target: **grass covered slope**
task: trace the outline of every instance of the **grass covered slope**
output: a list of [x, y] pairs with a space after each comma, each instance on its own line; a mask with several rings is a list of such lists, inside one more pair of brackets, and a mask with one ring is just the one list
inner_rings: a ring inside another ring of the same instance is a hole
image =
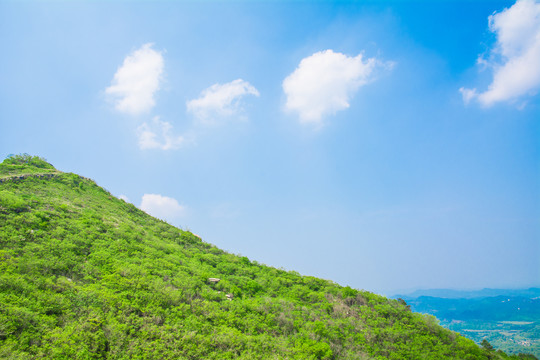
[[[339, 286], [329, 281], [272, 268], [223, 251], [186, 232], [150, 216], [130, 204], [116, 198], [92, 181], [73, 174], [51, 171], [51, 177], [41, 177], [42, 171], [26, 162], [24, 169], [29, 176], [5, 176], [0, 184], [0, 358], [15, 359], [39, 358], [118, 359], [497, 359], [511, 358], [505, 354], [480, 348], [471, 341], [439, 326], [434, 317], [410, 312], [405, 304], [366, 292]], [[0, 174], [4, 174], [15, 165], [11, 157], [0, 165]], [[209, 282], [209, 278], [222, 279], [216, 284]]]

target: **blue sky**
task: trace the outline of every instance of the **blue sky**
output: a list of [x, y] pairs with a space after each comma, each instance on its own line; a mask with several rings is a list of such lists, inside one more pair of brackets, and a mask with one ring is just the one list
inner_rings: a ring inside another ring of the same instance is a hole
[[201, 235], [205, 241], [265, 264], [330, 279], [341, 284], [386, 294], [424, 288], [528, 287], [540, 285], [540, 19], [540, 2], [531, 0], [514, 1], [478, 1], [225, 2], [30, 2], [0, 1], [0, 155], [27, 153], [42, 156], [61, 170], [88, 176], [116, 195], [173, 224]]

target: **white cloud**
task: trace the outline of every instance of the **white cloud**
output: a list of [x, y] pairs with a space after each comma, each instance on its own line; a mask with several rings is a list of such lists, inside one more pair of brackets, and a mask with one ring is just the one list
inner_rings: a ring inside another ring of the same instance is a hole
[[150, 124], [145, 122], [137, 128], [140, 149], [159, 149], [164, 150], [177, 149], [185, 142], [185, 138], [182, 136], [172, 134], [172, 125], [168, 122], [160, 120], [158, 116], [155, 116]]
[[125, 201], [126, 202], [130, 202], [129, 198], [125, 195], [122, 194], [118, 196], [118, 198]]
[[185, 206], [180, 205], [176, 199], [164, 196], [157, 194], [144, 194], [141, 202], [140, 209], [151, 215], [160, 219], [165, 220], [172, 222], [177, 219], [185, 215], [186, 210]]
[[461, 93], [465, 104], [469, 104], [471, 100], [473, 100], [477, 95], [476, 89], [467, 89], [462, 87], [459, 90]]
[[[301, 123], [310, 124], [321, 126], [323, 117], [348, 108], [350, 99], [360, 87], [372, 80], [374, 71], [377, 66], [382, 64], [374, 58], [364, 60], [362, 54], [352, 57], [330, 50], [324, 50], [303, 59], [293, 73], [286, 77], [282, 84], [286, 99], [285, 110], [297, 112]], [[392, 66], [388, 62], [385, 66]]]
[[489, 17], [489, 29], [497, 35], [497, 41], [490, 54], [490, 58], [479, 62], [493, 69], [493, 79], [487, 90], [483, 92], [478, 92], [474, 89], [460, 88], [465, 104], [474, 99], [484, 106], [488, 107], [498, 102], [515, 101], [524, 96], [534, 94], [540, 87], [540, 3], [533, 0], [519, 0], [511, 7]]
[[242, 111], [241, 100], [244, 96], [249, 95], [259, 96], [259, 91], [248, 82], [241, 79], [238, 79], [225, 84], [215, 84], [202, 91], [199, 98], [191, 100], [186, 103], [187, 110], [192, 113], [201, 123], [210, 124], [214, 122], [216, 118], [230, 116], [237, 114]]
[[115, 107], [118, 111], [134, 115], [146, 112], [153, 108], [155, 104], [154, 95], [159, 89], [164, 65], [162, 53], [152, 49], [152, 44], [148, 43], [143, 45], [141, 48], [133, 52], [126, 57], [122, 65], [115, 74], [111, 85], [104, 91], [115, 102]]

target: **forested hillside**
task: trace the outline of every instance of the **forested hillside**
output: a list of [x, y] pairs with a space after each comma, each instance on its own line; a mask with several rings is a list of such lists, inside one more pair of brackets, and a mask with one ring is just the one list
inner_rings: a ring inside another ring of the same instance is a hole
[[74, 174], [58, 172], [43, 159], [27, 156], [11, 156], [0, 165], [0, 358], [13, 359], [43, 358], [78, 359], [426, 359], [499, 359], [522, 358], [479, 347], [474, 342], [440, 326], [434, 317], [411, 312], [404, 302], [385, 298], [368, 292], [340, 286], [329, 281], [273, 268], [223, 251], [193, 235], [152, 217], [130, 204], [116, 198], [93, 181]]

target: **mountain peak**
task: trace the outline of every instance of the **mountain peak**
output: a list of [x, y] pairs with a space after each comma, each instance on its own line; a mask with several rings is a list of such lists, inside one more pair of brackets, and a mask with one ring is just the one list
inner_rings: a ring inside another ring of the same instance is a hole
[[27, 154], [9, 154], [6, 158], [0, 165], [0, 178], [12, 177], [18, 175], [31, 174], [46, 173], [57, 172], [53, 165], [47, 162], [47, 160], [41, 157]]

